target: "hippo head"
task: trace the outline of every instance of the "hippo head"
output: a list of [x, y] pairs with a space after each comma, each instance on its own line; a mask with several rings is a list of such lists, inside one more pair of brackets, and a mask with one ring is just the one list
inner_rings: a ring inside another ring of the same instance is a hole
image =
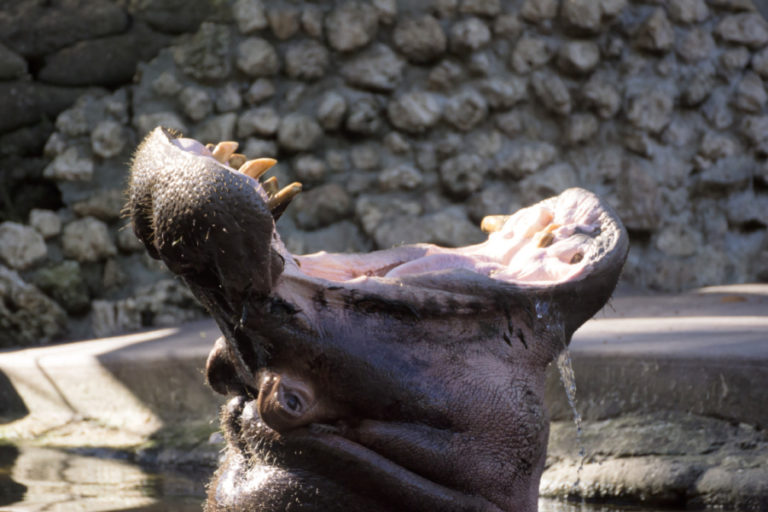
[[603, 306], [614, 289], [628, 249], [627, 233], [609, 206], [584, 189], [573, 189], [509, 216], [485, 218], [486, 242], [451, 250], [423, 243], [364, 254], [290, 254], [275, 230], [275, 220], [300, 187], [297, 183], [278, 191], [273, 180], [257, 181], [273, 161], [263, 159], [245, 162], [229, 142], [207, 147], [158, 127], [143, 141], [133, 160], [128, 207], [136, 234], [151, 254], [180, 276], [215, 318], [223, 334], [207, 361], [207, 378], [213, 390], [231, 396], [222, 413], [222, 426], [227, 442], [226, 455], [209, 488], [207, 511], [361, 510], [536, 511], [539, 480], [545, 459], [549, 423], [542, 402], [546, 366], [567, 346], [573, 332]]

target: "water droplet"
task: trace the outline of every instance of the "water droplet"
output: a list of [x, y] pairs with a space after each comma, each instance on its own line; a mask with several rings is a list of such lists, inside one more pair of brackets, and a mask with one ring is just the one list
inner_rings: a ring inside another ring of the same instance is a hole
[[556, 364], [560, 375], [560, 379], [563, 384], [568, 402], [574, 415], [574, 422], [576, 426], [576, 439], [579, 449], [579, 453], [580, 462], [577, 471], [577, 478], [573, 485], [575, 493], [579, 486], [580, 482], [580, 475], [583, 468], [586, 457], [586, 451], [583, 439], [583, 425], [582, 418], [577, 408], [576, 401], [576, 389], [575, 374], [573, 370], [571, 357], [568, 348], [564, 346], [564, 349], [557, 358]]

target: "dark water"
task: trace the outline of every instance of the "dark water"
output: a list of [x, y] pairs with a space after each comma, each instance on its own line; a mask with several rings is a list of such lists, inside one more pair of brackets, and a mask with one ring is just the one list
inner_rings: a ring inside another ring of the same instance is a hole
[[[190, 467], [178, 472], [157, 473], [123, 460], [96, 457], [52, 449], [0, 445], [0, 512], [171, 512], [201, 512], [205, 492], [204, 483], [208, 478], [207, 474]], [[639, 508], [573, 503], [541, 499], [538, 512], [662, 512], [657, 509]]]

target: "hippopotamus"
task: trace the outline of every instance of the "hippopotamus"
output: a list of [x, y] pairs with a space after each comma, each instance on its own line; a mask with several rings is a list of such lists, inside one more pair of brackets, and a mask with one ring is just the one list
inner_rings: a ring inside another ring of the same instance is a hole
[[185, 282], [214, 318], [222, 333], [206, 361], [207, 381], [214, 390], [229, 397], [221, 416], [226, 452], [208, 488], [206, 511], [536, 511], [548, 437], [548, 419], [543, 402], [546, 367], [566, 348], [574, 331], [605, 304], [615, 287], [628, 250], [627, 233], [609, 204], [586, 190], [574, 188], [510, 215], [485, 217], [482, 225], [488, 236], [484, 243], [452, 249], [428, 244], [407, 245], [361, 254], [290, 254], [276, 231], [275, 222], [301, 186], [297, 182], [279, 190], [273, 178], [259, 181], [274, 159], [245, 160], [231, 141], [207, 146], [158, 126], [140, 144], [132, 161], [127, 207], [135, 233], [151, 256], [160, 259]]

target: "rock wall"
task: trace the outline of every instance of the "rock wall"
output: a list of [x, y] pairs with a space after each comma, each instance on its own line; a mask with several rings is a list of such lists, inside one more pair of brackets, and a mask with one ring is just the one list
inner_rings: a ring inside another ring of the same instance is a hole
[[[155, 125], [162, 124], [207, 142], [238, 140], [247, 157], [272, 156], [280, 160], [273, 172], [281, 183], [299, 179], [306, 187], [279, 223], [288, 247], [296, 252], [363, 250], [419, 241], [458, 245], [480, 241], [479, 221], [485, 214], [510, 212], [576, 184], [608, 197], [630, 230], [633, 245], [623, 279], [639, 286], [662, 290], [768, 279], [768, 119], [764, 79], [768, 79], [768, 24], [748, 0], [692, 0], [632, 2], [624, 0], [393, 0], [306, 2], [291, 1], [67, 0], [44, 2], [16, 1], [0, 13], [0, 161], [3, 167], [0, 240], [0, 345], [43, 342], [65, 336], [104, 335], [145, 326], [171, 324], [201, 314], [190, 295], [144, 254], [119, 214], [131, 149]], [[80, 99], [52, 120], [76, 95]]]

